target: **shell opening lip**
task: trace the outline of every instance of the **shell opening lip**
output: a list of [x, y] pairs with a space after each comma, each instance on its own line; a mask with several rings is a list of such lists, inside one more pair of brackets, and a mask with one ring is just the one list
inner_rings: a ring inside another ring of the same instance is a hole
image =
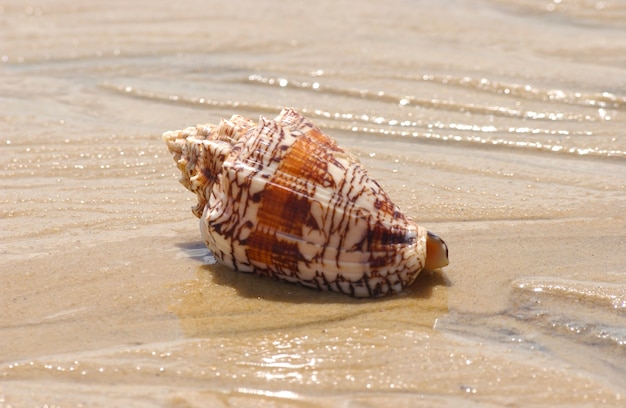
[[448, 248], [445, 242], [438, 236], [432, 232], [428, 231], [426, 242], [426, 259], [424, 268], [428, 270], [432, 270], [444, 267], [449, 264], [448, 252]]

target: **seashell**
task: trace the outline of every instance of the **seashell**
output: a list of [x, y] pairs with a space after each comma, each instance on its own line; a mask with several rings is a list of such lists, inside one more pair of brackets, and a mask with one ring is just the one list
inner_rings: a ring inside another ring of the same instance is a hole
[[165, 132], [162, 137], [182, 174], [180, 182], [197, 196], [198, 202], [191, 210], [200, 220], [200, 229], [206, 244], [220, 263], [238, 271], [256, 273], [318, 289], [335, 291], [357, 297], [372, 297], [399, 292], [414, 281], [421, 270], [439, 268], [448, 264], [447, 246], [441, 239], [405, 216], [356, 158], [337, 145], [334, 140], [320, 131], [313, 123], [293, 109], [284, 109], [273, 121], [262, 117], [258, 124], [239, 115], [233, 115], [230, 120], [222, 120], [219, 125], [200, 125], [182, 130]]

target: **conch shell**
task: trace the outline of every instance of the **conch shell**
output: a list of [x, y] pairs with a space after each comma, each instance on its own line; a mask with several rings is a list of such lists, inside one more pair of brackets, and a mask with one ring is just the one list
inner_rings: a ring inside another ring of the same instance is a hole
[[219, 125], [200, 125], [182, 130], [165, 132], [162, 137], [182, 174], [180, 182], [197, 196], [198, 202], [191, 210], [200, 220], [200, 229], [206, 244], [220, 263], [238, 271], [256, 273], [318, 289], [336, 291], [356, 297], [374, 297], [398, 292], [412, 283], [423, 268], [433, 269], [448, 265], [447, 248], [443, 241], [406, 217], [358, 161], [294, 109], [284, 109], [273, 121], [262, 117], [258, 124], [239, 115], [233, 115], [230, 120], [222, 120]]

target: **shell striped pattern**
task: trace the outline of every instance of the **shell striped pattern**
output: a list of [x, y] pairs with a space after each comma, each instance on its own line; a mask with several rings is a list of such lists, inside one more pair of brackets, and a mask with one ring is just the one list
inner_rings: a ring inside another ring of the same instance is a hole
[[358, 297], [372, 297], [398, 292], [413, 282], [425, 264], [427, 231], [406, 217], [358, 161], [312, 123], [293, 109], [285, 109], [273, 120], [261, 118], [258, 124], [237, 115], [217, 125], [200, 125], [180, 131], [167, 132], [162, 135], [182, 174], [181, 183], [198, 196], [198, 203], [191, 211], [200, 218], [200, 228], [206, 244], [219, 262], [235, 270], [260, 274], [318, 289], [335, 291]]

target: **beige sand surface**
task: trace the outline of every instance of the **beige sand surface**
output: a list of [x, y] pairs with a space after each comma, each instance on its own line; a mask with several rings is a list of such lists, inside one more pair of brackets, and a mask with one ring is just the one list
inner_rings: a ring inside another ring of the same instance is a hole
[[[311, 8], [308, 27], [298, 7], [255, 2], [170, 4], [162, 1], [79, 6], [71, 2], [12, 2], [0, 7], [0, 107], [0, 407], [19, 406], [559, 406], [623, 406], [626, 393], [626, 242], [625, 79], [622, 45], [601, 40], [625, 32], [615, 20], [626, 15], [623, 2], [605, 2], [611, 16], [576, 1], [556, 12], [514, 1], [458, 2], [448, 9], [401, 1], [385, 6], [365, 1], [360, 9], [324, 1]], [[450, 248], [451, 266], [424, 274], [402, 295], [376, 300], [358, 300], [234, 272], [212, 263], [190, 210], [194, 198], [177, 183], [177, 171], [160, 138], [160, 133], [238, 113], [275, 116], [278, 104], [301, 108], [362, 161], [407, 214], [445, 238]], [[394, 95], [413, 95], [416, 102], [403, 107]]]

